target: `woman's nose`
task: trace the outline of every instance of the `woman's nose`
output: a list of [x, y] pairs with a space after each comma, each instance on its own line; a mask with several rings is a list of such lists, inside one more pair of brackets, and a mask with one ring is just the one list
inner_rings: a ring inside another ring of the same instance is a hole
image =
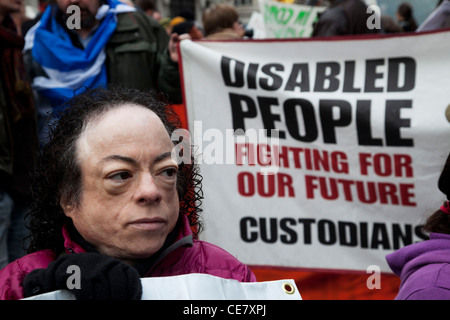
[[158, 202], [162, 199], [162, 194], [153, 177], [150, 173], [144, 173], [139, 180], [139, 184], [136, 190], [135, 198], [139, 203], [148, 204]]

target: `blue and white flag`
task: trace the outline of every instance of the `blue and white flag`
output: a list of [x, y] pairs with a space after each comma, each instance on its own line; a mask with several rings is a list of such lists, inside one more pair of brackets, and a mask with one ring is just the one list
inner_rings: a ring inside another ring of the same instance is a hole
[[96, 17], [101, 22], [85, 49], [74, 46], [65, 27], [55, 20], [55, 5], [49, 5], [43, 14], [41, 20], [26, 34], [24, 51], [31, 49], [33, 58], [41, 65], [47, 75], [34, 78], [32, 84], [33, 88], [48, 99], [54, 107], [62, 101], [71, 97], [76, 93], [80, 93], [86, 89], [106, 85], [107, 81], [105, 61], [106, 57], [105, 46], [116, 29], [117, 23], [116, 14], [135, 11], [136, 9], [128, 5], [123, 4], [115, 0], [108, 0], [106, 4], [102, 5], [98, 11]]

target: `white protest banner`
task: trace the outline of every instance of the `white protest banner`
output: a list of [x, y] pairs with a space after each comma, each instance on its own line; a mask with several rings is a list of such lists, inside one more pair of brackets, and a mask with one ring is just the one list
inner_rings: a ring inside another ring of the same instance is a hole
[[[301, 295], [294, 281], [290, 279], [260, 282], [249, 282], [245, 283], [230, 279], [226, 279], [206, 274], [187, 274], [185, 275], [162, 277], [141, 278], [142, 290], [142, 295], [141, 300], [302, 300]], [[58, 290], [22, 299], [25, 300], [75, 300], [75, 296], [69, 290]]]
[[450, 47], [450, 31], [433, 33], [390, 36], [292, 40], [217, 42], [182, 42], [180, 48], [186, 106], [189, 113], [190, 131], [199, 155], [205, 198], [203, 203], [206, 228], [202, 238], [226, 249], [247, 264], [321, 269], [364, 270], [371, 265], [379, 266], [381, 271], [391, 272], [385, 261], [385, 255], [403, 246], [426, 238], [420, 228], [425, 218], [440, 206], [445, 197], [437, 188], [437, 180], [450, 148], [450, 125], [445, 115], [450, 103], [450, 60], [448, 54]]
[[317, 18], [319, 13], [325, 10], [327, 7], [320, 7], [304, 5], [288, 4], [275, 1], [265, 0], [259, 0], [259, 7], [263, 17], [265, 28], [265, 36], [268, 38], [287, 38], [310, 37], [313, 30], [313, 23]]

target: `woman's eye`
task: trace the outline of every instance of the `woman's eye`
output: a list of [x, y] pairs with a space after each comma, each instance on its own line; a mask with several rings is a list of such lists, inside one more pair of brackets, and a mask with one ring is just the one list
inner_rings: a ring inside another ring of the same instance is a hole
[[177, 170], [174, 168], [169, 168], [164, 170], [161, 172], [161, 176], [162, 175], [166, 177], [173, 177], [177, 175]]
[[123, 181], [128, 179], [132, 177], [132, 175], [128, 172], [121, 172], [114, 174], [110, 176], [109, 175], [109, 179], [111, 179], [115, 181]]

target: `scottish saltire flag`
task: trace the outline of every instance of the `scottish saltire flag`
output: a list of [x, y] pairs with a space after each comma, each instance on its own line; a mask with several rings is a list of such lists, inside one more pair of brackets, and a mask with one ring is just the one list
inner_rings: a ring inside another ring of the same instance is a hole
[[107, 0], [107, 4], [102, 5], [96, 15], [96, 20], [102, 20], [85, 49], [81, 49], [74, 46], [66, 29], [59, 23], [55, 19], [56, 5], [49, 5], [43, 14], [41, 20], [26, 34], [24, 51], [31, 49], [33, 58], [42, 66], [48, 77], [39, 76], [33, 79], [32, 86], [40, 94], [48, 99], [52, 106], [56, 106], [62, 101], [89, 88], [106, 85], [107, 81], [105, 61], [106, 57], [105, 46], [116, 28], [117, 22], [116, 17], [117, 13], [136, 11], [133, 7], [123, 4], [115, 0]]

